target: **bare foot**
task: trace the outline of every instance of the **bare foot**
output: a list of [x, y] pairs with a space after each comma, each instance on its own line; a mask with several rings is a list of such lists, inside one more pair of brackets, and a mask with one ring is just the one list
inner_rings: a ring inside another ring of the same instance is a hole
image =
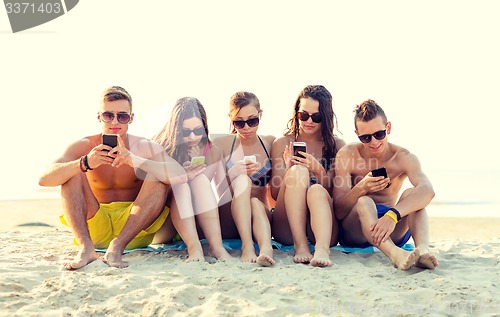
[[303, 263], [305, 264], [310, 263], [313, 257], [307, 244], [305, 247], [296, 247], [295, 250], [295, 254], [293, 258], [293, 261], [296, 263]]
[[425, 246], [418, 246], [420, 247], [415, 248], [419, 250], [420, 256], [417, 261], [415, 265], [420, 268], [426, 269], [430, 269], [432, 270], [438, 267], [439, 265], [437, 258], [433, 255], [431, 255], [427, 247]]
[[218, 260], [222, 260], [222, 261], [231, 259], [233, 258], [221, 244], [220, 246], [211, 248], [210, 246], [209, 251], [209, 255], [214, 257]]
[[99, 257], [92, 245], [92, 248], [86, 248], [82, 247], [79, 251], [77, 255], [72, 261], [63, 263], [64, 268], [68, 270], [73, 270], [78, 269], [98, 259]]
[[241, 257], [241, 261], [246, 262], [255, 263], [256, 261], [257, 255], [256, 257], [255, 249], [252, 241], [252, 245], [248, 246], [242, 246], [242, 250], [241, 248], [242, 253]]
[[272, 256], [273, 255], [273, 251], [271, 246], [270, 248], [262, 248], [260, 251], [259, 255], [256, 260], [256, 263], [260, 265], [260, 266], [264, 266], [267, 267], [275, 265], [276, 262], [275, 261]]
[[409, 269], [415, 262], [420, 256], [419, 249], [415, 248], [412, 252], [409, 252], [400, 248], [396, 248], [395, 252], [391, 259], [393, 263], [398, 269], [405, 270]]
[[116, 240], [112, 240], [104, 256], [103, 257], [103, 262], [112, 267], [120, 268], [124, 268], [128, 267], [128, 263], [122, 260], [123, 253], [123, 249], [122, 248], [117, 246], [116, 244]]
[[203, 250], [200, 244], [200, 247], [198, 248], [193, 248], [189, 249], [188, 247], [188, 257], [186, 261], [189, 262], [204, 262], [205, 260], [203, 252]]
[[317, 267], [328, 267], [332, 266], [332, 262], [329, 257], [329, 250], [327, 251], [320, 248], [316, 248], [314, 255], [310, 262], [311, 265]]

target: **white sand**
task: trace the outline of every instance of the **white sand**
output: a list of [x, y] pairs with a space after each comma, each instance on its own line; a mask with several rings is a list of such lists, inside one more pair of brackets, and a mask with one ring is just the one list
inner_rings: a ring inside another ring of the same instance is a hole
[[[431, 249], [438, 257], [441, 266], [434, 271], [413, 268], [403, 272], [394, 268], [383, 254], [346, 254], [332, 250], [331, 258], [335, 264], [330, 268], [319, 268], [292, 263], [292, 252], [275, 251], [276, 267], [264, 268], [236, 260], [216, 263], [185, 263], [186, 251], [171, 251], [160, 253], [136, 251], [124, 256], [131, 266], [126, 269], [110, 268], [101, 261], [97, 261], [78, 271], [65, 271], [61, 264], [77, 253], [70, 232], [56, 221], [61, 208], [58, 200], [0, 202], [0, 212], [3, 218], [0, 228], [0, 316], [289, 316], [366, 315], [401, 316], [428, 315], [441, 316], [470, 315], [497, 316], [500, 311], [500, 256], [499, 219], [457, 219], [431, 218]], [[45, 223], [52, 227], [17, 227], [23, 223]], [[236, 258], [240, 251], [231, 251]]]

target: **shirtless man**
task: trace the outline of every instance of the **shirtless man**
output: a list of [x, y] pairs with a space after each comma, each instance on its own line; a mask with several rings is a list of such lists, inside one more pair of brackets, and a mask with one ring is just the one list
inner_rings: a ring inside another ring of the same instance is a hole
[[[425, 208], [434, 196], [432, 185], [422, 170], [418, 158], [406, 149], [388, 142], [388, 135], [391, 131], [391, 125], [381, 107], [372, 100], [367, 100], [355, 108], [355, 132], [362, 143], [349, 144], [340, 149], [336, 158], [334, 195], [335, 199], [335, 215], [341, 223], [340, 245], [363, 247], [371, 244], [378, 247], [399, 269], [406, 270], [413, 265], [434, 270], [438, 265], [437, 258], [429, 253], [429, 243], [428, 220]], [[412, 252], [401, 249], [410, 237], [410, 231], [416, 246]], [[388, 177], [380, 176], [374, 177], [371, 171], [385, 166]], [[406, 189], [398, 200], [400, 190], [406, 177], [413, 184], [412, 188]]]
[[[122, 260], [123, 250], [147, 246], [151, 243], [161, 243], [172, 238], [175, 234], [171, 221], [165, 221], [170, 211], [165, 205], [167, 194], [173, 175], [178, 175], [176, 182], [186, 182], [184, 169], [176, 162], [165, 155], [161, 146], [144, 138], [127, 134], [128, 126], [133, 122], [132, 101], [127, 91], [121, 87], [113, 86], [103, 92], [101, 103], [97, 118], [102, 124], [102, 133], [117, 134], [119, 144], [114, 148], [102, 144], [102, 134], [98, 134], [86, 137], [69, 145], [60, 158], [46, 169], [39, 181], [40, 186], [61, 186], [63, 209], [62, 222], [70, 227], [75, 237], [75, 242], [80, 248], [79, 252], [73, 260], [63, 264], [67, 270], [80, 268], [99, 258], [94, 248], [109, 248], [102, 260], [112, 267], [124, 268], [129, 265]], [[138, 163], [144, 163], [147, 159], [148, 164], [141, 164], [141, 169], [137, 169]]]

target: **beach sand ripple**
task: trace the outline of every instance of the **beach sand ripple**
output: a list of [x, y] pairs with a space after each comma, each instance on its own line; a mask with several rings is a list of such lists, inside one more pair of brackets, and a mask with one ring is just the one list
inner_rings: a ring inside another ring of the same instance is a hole
[[[124, 256], [131, 266], [125, 269], [110, 268], [101, 261], [96, 261], [79, 270], [69, 271], [63, 269], [62, 263], [77, 254], [70, 232], [54, 228], [41, 231], [21, 230], [0, 233], [0, 316], [7, 316], [205, 316], [287, 316], [368, 315], [479, 315], [492, 316], [500, 310], [500, 239], [495, 238], [484, 241], [445, 240], [434, 242], [430, 249], [439, 257], [440, 267], [434, 271], [411, 268], [407, 271], [396, 270], [381, 253], [365, 254], [346, 254], [332, 250], [330, 258], [335, 265], [328, 268], [317, 268], [310, 265], [294, 264], [292, 252], [275, 251], [276, 266], [264, 269], [256, 264], [231, 261], [208, 263], [185, 263], [186, 251], [151, 252], [135, 251]], [[230, 251], [237, 257], [240, 251]]]

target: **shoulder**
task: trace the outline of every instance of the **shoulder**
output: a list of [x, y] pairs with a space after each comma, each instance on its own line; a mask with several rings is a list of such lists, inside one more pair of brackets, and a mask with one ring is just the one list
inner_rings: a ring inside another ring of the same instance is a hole
[[143, 157], [149, 157], [164, 151], [164, 149], [161, 145], [156, 142], [144, 137], [137, 136], [128, 134], [130, 150], [134, 153], [139, 155]]
[[220, 148], [221, 149], [222, 149], [231, 144], [236, 136], [237, 135], [231, 134], [213, 134], [215, 135], [211, 135], [212, 144], [214, 144]]
[[260, 136], [266, 146], [267, 149], [270, 149], [272, 147], [273, 143], [276, 139], [274, 136], [270, 135], [266, 135], [264, 136]]
[[290, 136], [286, 135], [288, 136], [283, 136], [275, 139], [273, 142], [273, 146], [280, 146], [284, 147], [284, 146], [289, 144], [289, 143], [294, 141], [293, 136]]
[[265, 143], [269, 143], [272, 144], [276, 139], [277, 138], [272, 135], [263, 135], [265, 136], [260, 136]]
[[344, 145], [338, 149], [337, 158], [341, 158], [350, 157], [357, 155], [359, 155], [359, 144], [357, 143], [352, 143], [346, 144], [342, 139], [342, 141]]
[[336, 149], [334, 150], [338, 151], [347, 144], [346, 143], [343, 139], [342, 139], [336, 136], [334, 136], [335, 145]]
[[404, 165], [408, 164], [412, 165], [416, 164], [419, 165], [419, 161], [417, 156], [409, 151], [409, 150], [400, 146], [394, 144], [390, 144], [391, 149], [393, 152], [395, 161], [399, 164], [404, 164]]

